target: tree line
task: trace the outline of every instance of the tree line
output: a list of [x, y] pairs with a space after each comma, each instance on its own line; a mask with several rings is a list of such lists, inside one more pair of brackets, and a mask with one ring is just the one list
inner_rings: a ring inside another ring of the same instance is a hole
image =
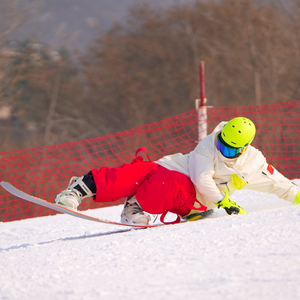
[[293, 0], [292, 10], [285, 10], [271, 5], [261, 4], [248, 0], [198, 1], [192, 4], [179, 5], [163, 8], [142, 4], [132, 6], [125, 21], [117, 24], [105, 32], [99, 33], [91, 44], [78, 56], [72, 50], [62, 48], [55, 52], [46, 45], [26, 40], [15, 44], [13, 50], [8, 45], [7, 33], [17, 26], [16, 22], [27, 21], [16, 17], [14, 24], [4, 21], [8, 14], [17, 16], [21, 11], [10, 5], [18, 0], [0, 1], [0, 79], [0, 151], [4, 151], [59, 143], [95, 137], [158, 121], [194, 108], [194, 100], [199, 97], [199, 63], [205, 61], [206, 88], [207, 104], [215, 106], [259, 105], [281, 101], [300, 100], [300, 0]]

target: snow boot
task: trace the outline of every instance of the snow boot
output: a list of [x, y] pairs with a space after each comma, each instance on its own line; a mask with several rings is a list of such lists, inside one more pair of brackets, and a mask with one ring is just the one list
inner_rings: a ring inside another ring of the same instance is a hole
[[150, 222], [151, 218], [147, 213], [146, 215], [137, 201], [135, 196], [131, 196], [126, 199], [123, 210], [121, 214], [121, 222], [125, 224], [136, 225], [149, 225], [149, 220]]
[[66, 190], [64, 190], [59, 194], [57, 196], [55, 200], [56, 204], [73, 210], [77, 210], [78, 205], [79, 206], [83, 199], [90, 197], [96, 196], [96, 188], [91, 172], [88, 173], [88, 174], [81, 177], [77, 177], [75, 176], [71, 178], [68, 186]]

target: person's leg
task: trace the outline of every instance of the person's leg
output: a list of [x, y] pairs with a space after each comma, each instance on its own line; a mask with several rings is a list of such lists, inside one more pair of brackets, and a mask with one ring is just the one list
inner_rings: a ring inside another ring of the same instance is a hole
[[144, 213], [136, 199], [135, 194], [137, 190], [144, 180], [150, 176], [158, 167], [156, 163], [139, 161], [135, 163], [122, 165], [121, 167], [115, 168], [102, 168], [99, 170], [92, 170], [98, 192], [96, 195], [95, 201], [106, 202], [110, 202], [115, 201], [121, 198], [126, 197], [123, 210], [121, 214], [121, 222], [126, 224], [147, 225], [151, 219], [149, 215]]
[[151, 176], [151, 175], [158, 167], [157, 163], [147, 162], [139, 162], [131, 164], [124, 164], [120, 167], [112, 168], [103, 167], [99, 169], [92, 169], [92, 172], [96, 187], [96, 194], [94, 200], [96, 202], [113, 202], [120, 199], [124, 197], [129, 197], [134, 195], [139, 187], [147, 177]]
[[75, 177], [75, 176], [71, 178], [67, 189], [58, 194], [55, 200], [56, 204], [66, 207], [70, 209], [77, 210], [78, 205], [79, 206], [83, 199], [90, 197], [94, 197], [96, 194], [96, 187], [91, 170], [90, 172], [80, 177]]
[[[198, 201], [196, 198], [195, 188], [189, 177], [179, 172], [168, 170], [163, 167], [159, 166], [155, 172], [143, 182], [136, 192], [136, 198], [142, 209], [147, 212], [153, 214], [163, 214], [169, 211], [183, 217], [187, 215]], [[203, 206], [199, 206], [199, 211], [205, 211], [207, 207]]]
[[139, 204], [134, 194], [133, 196], [129, 197], [127, 197], [126, 201], [125, 201], [123, 209], [121, 213], [121, 223], [135, 225], [135, 224], [142, 225], [148, 225], [151, 219], [150, 215], [144, 212], [144, 211]]
[[82, 200], [88, 197], [93, 197], [95, 202], [112, 202], [124, 197], [129, 197], [135, 194], [136, 191], [146, 177], [151, 175], [158, 166], [156, 163], [139, 162], [137, 163], [129, 164], [125, 164], [120, 167], [112, 168], [103, 167], [99, 169], [93, 169], [82, 177], [72, 177], [69, 185], [66, 190], [62, 191], [55, 200], [57, 204], [76, 210]]
[[[189, 213], [197, 201], [194, 186], [187, 176], [179, 172], [168, 170], [152, 162], [137, 162], [139, 163], [125, 164], [116, 168], [111, 168], [103, 167], [99, 169], [93, 169], [85, 175], [74, 180], [68, 187], [57, 196], [56, 203], [76, 210], [78, 206], [85, 197], [93, 197], [95, 202], [112, 202], [122, 198], [127, 197], [122, 214], [123, 221], [130, 223], [140, 223], [139, 217], [142, 216], [142, 222], [149, 222], [149, 217], [143, 217], [143, 210], [152, 214], [162, 214], [168, 211], [184, 216]], [[205, 211], [205, 207], [200, 208]], [[125, 219], [123, 217], [126, 213]]]

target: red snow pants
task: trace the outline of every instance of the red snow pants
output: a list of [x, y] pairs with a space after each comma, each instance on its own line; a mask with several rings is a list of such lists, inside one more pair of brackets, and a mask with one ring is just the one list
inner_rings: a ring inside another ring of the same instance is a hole
[[[96, 186], [96, 196], [94, 201], [99, 202], [112, 202], [124, 197], [128, 197], [135, 195], [137, 200], [144, 211], [153, 214], [163, 214], [169, 211], [178, 215], [183, 216], [187, 215], [191, 209], [196, 209], [194, 203], [199, 202], [196, 198], [196, 194], [194, 186], [189, 177], [179, 172], [169, 170], [153, 162], [144, 162], [141, 157], [137, 157], [131, 164], [123, 164], [122, 166], [113, 168], [102, 167], [99, 169], [91, 169]], [[202, 205], [197, 210], [205, 211], [206, 207]]]

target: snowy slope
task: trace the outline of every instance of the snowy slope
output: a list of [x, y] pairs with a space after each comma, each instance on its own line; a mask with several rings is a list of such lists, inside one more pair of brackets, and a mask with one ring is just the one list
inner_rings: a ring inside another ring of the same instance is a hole
[[[283, 299], [287, 300], [300, 299], [300, 206], [294, 206], [272, 195], [240, 190], [231, 198], [237, 201], [249, 214], [228, 217], [222, 209], [216, 209], [211, 217], [199, 221], [148, 229], [137, 230], [86, 221], [66, 215], [58, 215], [5, 223], [0, 223], [0, 299], [44, 300], [49, 299], [111, 299], [167, 300], [186, 299], [244, 299]], [[87, 211], [92, 215], [118, 220], [122, 206]]]

